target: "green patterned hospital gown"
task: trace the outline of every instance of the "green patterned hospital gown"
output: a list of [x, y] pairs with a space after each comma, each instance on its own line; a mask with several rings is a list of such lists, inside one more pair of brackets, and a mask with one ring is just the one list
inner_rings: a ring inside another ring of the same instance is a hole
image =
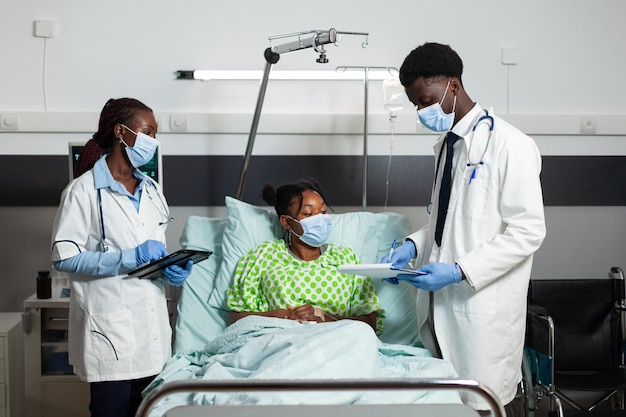
[[337, 266], [345, 264], [357, 264], [359, 261], [353, 250], [328, 243], [326, 249], [318, 259], [311, 261], [302, 261], [291, 254], [284, 240], [262, 242], [240, 260], [237, 266], [232, 286], [227, 291], [229, 309], [238, 312], [261, 312], [278, 309], [285, 309], [289, 306], [298, 306], [308, 303], [333, 315], [348, 316], [366, 315], [373, 312], [377, 312], [377, 334], [382, 333], [385, 314], [372, 281], [369, 277], [338, 273]]

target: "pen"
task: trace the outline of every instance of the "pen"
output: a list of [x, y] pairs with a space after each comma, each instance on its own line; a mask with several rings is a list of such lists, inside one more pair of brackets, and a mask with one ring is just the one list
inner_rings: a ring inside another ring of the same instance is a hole
[[476, 168], [474, 168], [471, 175], [469, 180], [469, 184], [471, 184], [472, 180], [476, 177]]
[[396, 239], [394, 239], [391, 245], [391, 247], [388, 255], [387, 260], [390, 261], [394, 251], [396, 243]]

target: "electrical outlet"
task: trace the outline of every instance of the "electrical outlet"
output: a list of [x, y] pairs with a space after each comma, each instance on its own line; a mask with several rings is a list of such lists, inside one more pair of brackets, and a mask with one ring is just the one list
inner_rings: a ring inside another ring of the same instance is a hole
[[579, 132], [582, 134], [595, 134], [597, 131], [597, 122], [595, 118], [591, 117], [581, 117], [580, 120]]

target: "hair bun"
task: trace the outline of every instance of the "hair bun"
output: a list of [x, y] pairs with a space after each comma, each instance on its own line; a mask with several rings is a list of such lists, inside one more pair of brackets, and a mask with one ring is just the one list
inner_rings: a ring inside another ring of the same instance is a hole
[[267, 184], [262, 187], [261, 195], [263, 199], [268, 205], [273, 206], [276, 204], [276, 192], [275, 188], [271, 185]]

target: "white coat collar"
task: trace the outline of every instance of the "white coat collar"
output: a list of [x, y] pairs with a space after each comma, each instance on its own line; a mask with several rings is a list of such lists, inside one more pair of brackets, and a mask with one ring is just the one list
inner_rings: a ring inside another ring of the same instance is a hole
[[[459, 120], [452, 130], [457, 135], [466, 139], [466, 142], [470, 134], [472, 129], [476, 122], [480, 117], [484, 115], [484, 111], [482, 107], [477, 103], [461, 120]], [[492, 109], [489, 109], [489, 113], [493, 115]]]
[[[106, 159], [107, 155], [103, 155], [94, 165], [93, 169], [94, 181], [94, 185], [96, 189], [110, 188], [112, 190], [123, 194], [130, 195], [123, 185], [116, 181], [114, 179], [106, 163]], [[133, 174], [139, 181], [137, 189], [142, 190], [148, 177], [139, 170], [133, 167]]]

